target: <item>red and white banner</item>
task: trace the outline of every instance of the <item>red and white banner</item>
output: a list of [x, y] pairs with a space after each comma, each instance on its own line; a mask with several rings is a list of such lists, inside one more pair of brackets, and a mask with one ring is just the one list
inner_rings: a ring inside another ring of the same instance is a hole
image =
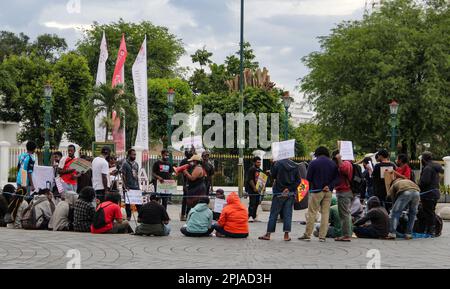
[[[124, 76], [124, 67], [125, 63], [128, 53], [126, 48], [125, 37], [123, 33], [117, 57], [116, 64], [112, 80], [112, 87], [116, 87], [118, 85], [125, 83]], [[113, 140], [116, 144], [116, 149], [119, 153], [125, 151], [125, 132], [124, 123], [122, 129], [120, 129], [120, 120], [115, 112], [113, 112]]]

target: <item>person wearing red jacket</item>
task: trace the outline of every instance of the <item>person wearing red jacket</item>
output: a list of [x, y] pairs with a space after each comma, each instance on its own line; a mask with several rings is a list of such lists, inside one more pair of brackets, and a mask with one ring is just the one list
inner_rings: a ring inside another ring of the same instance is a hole
[[227, 205], [223, 209], [217, 224], [215, 224], [212, 226], [216, 231], [216, 236], [219, 237], [242, 238], [247, 238], [249, 233], [248, 218], [248, 211], [246, 207], [241, 204], [239, 196], [233, 191], [227, 198]]

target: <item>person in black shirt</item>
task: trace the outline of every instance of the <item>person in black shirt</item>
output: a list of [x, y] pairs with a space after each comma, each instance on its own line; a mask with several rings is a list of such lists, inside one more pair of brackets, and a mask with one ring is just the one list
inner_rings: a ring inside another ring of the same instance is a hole
[[391, 171], [395, 170], [396, 166], [394, 163], [390, 162], [389, 157], [389, 152], [383, 149], [377, 153], [376, 158], [378, 162], [374, 167], [372, 175], [373, 189], [373, 195], [378, 197], [382, 206], [386, 208], [389, 212], [391, 205], [386, 204], [386, 198], [387, 194], [384, 176], [386, 170]]
[[139, 224], [136, 228], [135, 235], [158, 236], [168, 236], [171, 230], [169, 226], [168, 226], [170, 219], [165, 208], [159, 203], [159, 199], [158, 194], [155, 193], [150, 196], [150, 202], [142, 206], [139, 211], [138, 220]]
[[213, 174], [214, 176], [214, 165], [210, 162], [209, 157], [209, 153], [206, 151], [205, 150], [202, 154], [202, 165], [205, 175], [205, 182], [207, 193], [208, 194], [213, 192], [212, 179]]
[[[183, 195], [181, 212], [180, 217], [180, 221], [186, 221], [187, 217], [187, 197], [186, 199], [187, 193], [187, 180], [186, 176], [182, 175], [183, 185]], [[179, 165], [180, 167], [189, 164], [189, 160], [195, 153], [195, 149], [186, 149], [185, 152], [185, 158], [181, 161]]]
[[[172, 174], [174, 173], [174, 169], [169, 161], [169, 152], [166, 150], [162, 150], [161, 155], [161, 160], [159, 160], [153, 165], [152, 172], [153, 183], [155, 190], [155, 192], [159, 192], [157, 187], [158, 181], [162, 183], [166, 180], [172, 180]], [[162, 201], [162, 205], [163, 205], [165, 209], [167, 209], [167, 205], [170, 195], [162, 194], [161, 193]]]
[[[369, 199], [367, 204], [369, 210], [365, 216], [354, 223], [353, 231], [354, 231], [358, 238], [373, 238], [371, 239], [386, 238], [389, 230], [389, 216], [385, 208], [382, 207], [379, 198], [374, 196]], [[365, 223], [370, 220], [370, 225]]]
[[260, 167], [261, 167], [261, 158], [257, 156], [253, 158], [253, 166], [249, 168], [246, 175], [245, 184], [245, 190], [249, 197], [249, 206], [248, 210], [249, 218], [251, 217], [253, 220], [253, 222], [257, 222], [257, 211], [260, 201], [260, 193], [257, 189], [256, 186], [259, 176], [262, 171]]

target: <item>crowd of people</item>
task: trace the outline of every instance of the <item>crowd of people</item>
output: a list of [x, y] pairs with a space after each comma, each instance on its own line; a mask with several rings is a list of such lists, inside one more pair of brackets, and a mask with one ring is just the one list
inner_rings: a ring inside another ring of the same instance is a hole
[[[27, 151], [18, 157], [17, 187], [11, 184], [6, 185], [0, 198], [0, 226], [18, 229], [88, 232], [95, 234], [112, 234], [129, 233], [141, 236], [167, 236], [171, 233], [170, 220], [167, 208], [172, 195], [158, 193], [158, 185], [182, 175], [183, 194], [180, 218], [186, 224], [181, 227], [180, 233], [188, 237], [201, 237], [214, 235], [218, 237], [245, 238], [249, 236], [249, 222], [259, 222], [257, 214], [263, 193], [258, 185], [260, 174], [266, 173], [273, 182], [271, 208], [266, 232], [259, 240], [270, 240], [278, 221], [282, 221], [285, 241], [291, 241], [292, 219], [297, 189], [303, 178], [309, 182], [308, 202], [304, 234], [300, 234], [299, 240], [310, 241], [313, 235], [323, 242], [332, 237], [336, 241], [349, 242], [355, 237], [393, 239], [400, 237], [410, 240], [415, 232], [435, 236], [440, 234], [440, 221], [435, 211], [439, 193], [439, 175], [444, 169], [432, 160], [432, 154], [428, 152], [422, 154], [423, 169], [417, 182], [406, 155], [399, 154], [395, 163], [390, 161], [389, 152], [385, 150], [378, 151], [373, 159], [368, 156], [359, 163], [343, 160], [339, 150], [330, 152], [326, 147], [317, 147], [312, 162], [299, 164], [289, 159], [272, 162], [270, 171], [263, 172], [261, 158], [255, 157], [245, 176], [245, 191], [249, 201], [248, 209], [234, 191], [226, 196], [222, 189], [213, 190], [214, 166], [207, 151], [197, 155], [194, 149], [185, 151], [185, 157], [176, 168], [169, 160], [169, 151], [162, 150], [160, 159], [154, 163], [151, 174], [154, 192], [150, 194], [148, 202], [135, 206], [137, 213], [136, 228], [132, 230], [131, 221], [133, 214], [132, 207], [127, 201], [127, 191], [139, 189], [139, 165], [136, 161], [136, 150], [128, 150], [126, 159], [120, 162], [112, 155], [109, 147], [103, 147], [100, 156], [93, 158], [81, 156], [92, 164], [91, 169], [80, 172], [72, 168], [71, 164], [76, 161], [75, 146], [69, 145], [67, 157], [56, 151], [52, 157], [55, 177], [61, 184], [35, 190], [32, 176], [36, 160], [35, 156], [36, 144], [29, 141], [26, 146]], [[209, 209], [211, 196], [226, 204], [218, 211]], [[385, 178], [389, 177], [393, 181], [387, 185]]]

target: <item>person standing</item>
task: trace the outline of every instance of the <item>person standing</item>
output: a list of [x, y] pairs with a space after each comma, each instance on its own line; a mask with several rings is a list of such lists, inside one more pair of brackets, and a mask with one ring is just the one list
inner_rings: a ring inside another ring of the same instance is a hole
[[207, 196], [208, 195], [206, 189], [204, 172], [201, 164], [202, 160], [201, 156], [196, 154], [192, 156], [189, 160], [190, 167], [188, 170], [182, 171], [187, 180], [187, 214], [189, 214], [190, 209], [195, 206], [198, 200]]
[[354, 197], [351, 188], [351, 182], [353, 174], [353, 170], [352, 163], [348, 161], [343, 161], [339, 150], [337, 150], [332, 153], [332, 159], [336, 164], [338, 168], [339, 176], [338, 182], [335, 188], [337, 197], [338, 208], [341, 222], [342, 226], [343, 237], [337, 237], [334, 241], [341, 241], [350, 242], [352, 235], [352, 221], [351, 208], [353, 201]]
[[35, 191], [35, 188], [33, 183], [32, 176], [34, 170], [34, 166], [36, 161], [34, 154], [37, 147], [36, 143], [32, 141], [27, 141], [26, 148], [27, 152], [20, 154], [18, 158], [18, 171], [16, 181], [18, 190], [23, 189], [25, 194], [28, 195]]
[[[127, 158], [123, 164], [121, 168], [123, 178], [123, 182], [124, 196], [125, 203], [127, 203], [128, 196], [125, 191], [136, 190], [140, 190], [139, 183], [139, 165], [136, 161], [136, 151], [133, 149], [129, 149], [127, 153]], [[131, 218], [131, 204], [126, 204], [126, 210], [128, 220], [132, 219]], [[137, 210], [139, 211], [140, 205], [136, 205]]]
[[300, 183], [301, 182], [300, 171], [296, 163], [289, 159], [285, 159], [276, 161], [271, 170], [271, 175], [274, 179], [275, 184], [273, 187], [273, 196], [270, 214], [266, 234], [258, 238], [261, 240], [270, 240], [270, 235], [275, 232], [276, 226], [277, 218], [281, 211], [283, 211], [283, 221], [284, 241], [291, 241], [289, 234], [291, 231], [293, 206], [295, 198], [295, 194]]
[[321, 146], [316, 149], [314, 154], [316, 158], [309, 165], [307, 173], [307, 179], [310, 185], [310, 190], [308, 202], [307, 222], [305, 232], [302, 236], [297, 239], [310, 242], [317, 214], [320, 209], [321, 215], [321, 219], [319, 233], [319, 242], [325, 242], [328, 230], [330, 209], [332, 197], [332, 193], [334, 186], [338, 179], [338, 169], [336, 164], [331, 160], [329, 150], [325, 147]]
[[202, 164], [205, 176], [205, 182], [207, 194], [214, 193], [213, 189], [212, 178], [214, 174], [214, 166], [211, 162], [209, 158], [209, 152], [205, 151], [202, 154]]
[[407, 209], [408, 211], [408, 221], [406, 229], [405, 238], [408, 240], [412, 238], [413, 229], [417, 213], [419, 203], [420, 199], [420, 189], [412, 180], [399, 178], [393, 181], [390, 188], [388, 192], [388, 196], [393, 200], [394, 204], [390, 213], [390, 229], [388, 239], [395, 239], [397, 234], [397, 227], [399, 223], [399, 219], [404, 210]]
[[362, 162], [364, 169], [363, 176], [365, 180], [366, 185], [366, 189], [365, 196], [361, 196], [361, 202], [366, 199], [368, 200], [373, 194], [373, 177], [372, 179], [373, 170], [372, 161], [370, 157], [365, 157]]
[[93, 187], [95, 191], [97, 200], [101, 202], [105, 201], [105, 196], [108, 191], [109, 193], [110, 187], [109, 164], [106, 159], [110, 156], [111, 152], [111, 148], [104, 146], [101, 151], [101, 155], [95, 158], [92, 163], [92, 179]]
[[390, 162], [389, 157], [389, 153], [386, 149], [382, 149], [376, 154], [376, 158], [378, 162], [375, 166], [372, 176], [373, 176], [373, 190], [374, 196], [377, 196], [382, 206], [386, 208], [387, 212], [391, 206], [386, 204], [386, 198], [387, 194], [385, 182], [385, 175], [386, 171], [392, 171], [396, 169], [395, 163]]
[[[158, 182], [163, 183], [167, 180], [172, 180], [172, 174], [174, 173], [174, 169], [169, 161], [169, 154], [168, 150], [161, 150], [161, 159], [154, 163], [152, 170], [152, 174], [153, 184], [156, 192], [158, 192]], [[163, 207], [167, 210], [168, 200], [171, 194], [160, 194], [162, 199], [162, 203]]]
[[422, 194], [421, 199], [425, 222], [425, 234], [435, 235], [435, 211], [437, 203], [440, 197], [439, 182], [440, 177], [439, 174], [444, 172], [442, 166], [432, 161], [433, 156], [431, 152], [424, 152], [422, 155], [422, 160], [421, 160], [423, 168], [420, 177], [419, 186]]
[[[180, 221], [186, 221], [187, 215], [187, 197], [186, 199], [187, 193], [187, 183], [188, 183], [187, 179], [183, 174], [182, 178], [183, 184], [183, 193], [182, 206], [180, 216]], [[179, 165], [180, 167], [189, 164], [189, 159], [193, 156], [195, 151], [193, 150], [186, 149], [184, 153], [185, 154], [185, 158], [181, 161]]]
[[260, 157], [257, 156], [253, 158], [253, 166], [249, 168], [246, 175], [245, 186], [245, 190], [249, 197], [249, 204], [248, 211], [249, 215], [248, 217], [253, 219], [253, 222], [258, 222], [257, 217], [257, 211], [260, 201], [261, 196], [259, 191], [257, 190], [256, 185], [258, 181], [261, 171], [262, 173], [261, 166], [261, 162], [262, 162]]
[[[79, 193], [86, 187], [92, 187], [92, 170], [91, 168], [86, 171], [82, 171], [81, 174], [77, 179], [77, 193]], [[91, 163], [92, 165], [92, 158], [85, 155], [82, 155], [81, 158], [82, 159], [87, 161]]]
[[76, 149], [74, 145], [72, 144], [68, 146], [68, 155], [62, 158], [59, 163], [58, 168], [58, 173], [61, 179], [61, 182], [63, 186], [65, 194], [70, 191], [73, 192], [77, 192], [77, 178], [81, 175], [74, 169], [70, 168], [71, 164], [76, 160], [75, 153]]

